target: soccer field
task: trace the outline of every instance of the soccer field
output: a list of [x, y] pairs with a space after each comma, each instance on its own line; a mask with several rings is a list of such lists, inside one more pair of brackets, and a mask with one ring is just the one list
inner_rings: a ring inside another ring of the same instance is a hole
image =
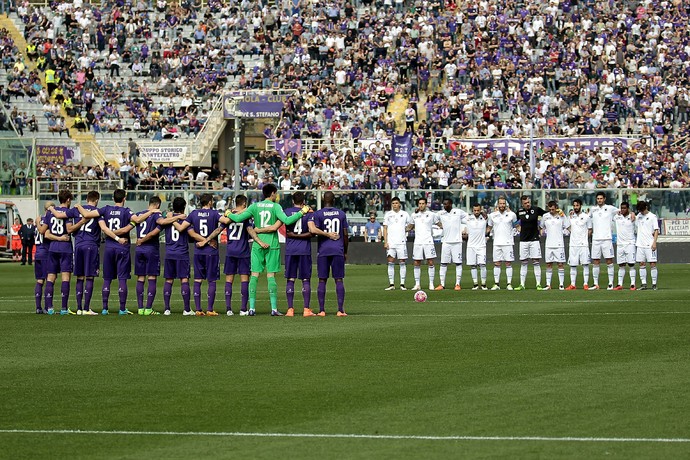
[[[561, 458], [687, 458], [690, 454], [690, 308], [687, 265], [663, 265], [659, 271], [659, 292], [471, 291], [469, 271], [464, 274], [462, 291], [431, 292], [425, 304], [414, 303], [412, 292], [386, 292], [386, 266], [347, 266], [346, 318], [335, 317], [335, 289], [329, 284], [326, 318], [270, 318], [265, 278], [260, 279], [258, 317], [183, 317], [178, 284], [174, 289], [173, 316], [86, 317], [34, 315], [33, 268], [1, 263], [0, 318], [0, 458], [450, 458], [454, 457]], [[156, 308], [162, 310], [162, 290], [159, 286]], [[129, 308], [135, 309], [133, 280]], [[216, 308], [224, 311], [220, 288]], [[100, 312], [100, 289], [93, 298]], [[118, 299], [112, 295], [111, 311], [115, 311]], [[301, 295], [296, 293], [296, 305], [301, 312]], [[283, 293], [278, 304], [285, 310]], [[315, 283], [312, 306], [316, 306]]]

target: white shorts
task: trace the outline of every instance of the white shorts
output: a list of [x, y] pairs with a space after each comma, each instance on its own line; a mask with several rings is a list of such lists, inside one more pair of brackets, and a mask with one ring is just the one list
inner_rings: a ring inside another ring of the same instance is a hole
[[511, 245], [494, 245], [493, 250], [493, 262], [510, 262], [514, 261], [514, 247]]
[[636, 248], [636, 260], [639, 264], [639, 262], [657, 262], [657, 251], [650, 248]]
[[565, 248], [549, 248], [545, 248], [546, 255], [545, 259], [546, 263], [563, 263], [566, 261], [565, 252]]
[[486, 265], [486, 247], [481, 248], [477, 248], [467, 247], [466, 261], [467, 265], [473, 266], [478, 265]]
[[442, 243], [441, 262], [443, 264], [453, 263], [456, 264], [462, 264], [462, 243], [458, 242], [458, 243]]
[[522, 240], [519, 244], [520, 256], [520, 260], [535, 259], [541, 259], [542, 256], [540, 242], [538, 241], [522, 242]]
[[614, 255], [613, 244], [611, 240], [593, 240], [592, 245], [591, 257], [593, 260], [608, 259], [613, 259]]
[[421, 260], [436, 259], [436, 253], [434, 244], [413, 244], [413, 260]]
[[586, 246], [578, 246], [572, 247], [572, 245], [569, 249], [569, 253], [568, 264], [574, 267], [580, 265], [589, 265], [591, 262], [589, 248]]
[[405, 260], [408, 258], [407, 249], [407, 245], [399, 245], [397, 246], [389, 246], [387, 253], [387, 257], [401, 260]]
[[635, 264], [636, 258], [636, 248], [635, 244], [620, 245], [620, 244], [616, 246], [617, 252], [617, 264]]

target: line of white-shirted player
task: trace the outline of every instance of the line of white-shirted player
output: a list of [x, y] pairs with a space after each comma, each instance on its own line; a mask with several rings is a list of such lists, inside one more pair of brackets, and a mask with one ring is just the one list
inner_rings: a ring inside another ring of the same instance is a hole
[[[549, 211], [542, 215], [539, 225], [545, 237], [545, 261], [547, 266], [545, 284], [541, 286], [541, 268], [536, 269], [542, 259], [540, 242], [520, 242], [520, 256], [525, 274], [520, 276], [521, 282], [515, 289], [523, 289], [528, 260], [534, 261], [538, 290], [551, 290], [553, 264], [557, 265], [558, 285], [560, 290], [575, 290], [579, 266], [583, 267], [583, 289], [588, 290], [599, 290], [600, 261], [606, 261], [609, 290], [622, 290], [627, 267], [629, 273], [631, 290], [647, 289], [647, 264], [649, 264], [653, 290], [657, 285], [657, 240], [659, 233], [658, 217], [649, 210], [647, 203], [638, 202], [638, 214], [631, 212], [627, 203], [622, 203], [620, 208], [606, 204], [604, 193], [598, 193], [597, 204], [585, 212], [580, 199], [573, 200], [573, 209], [567, 214], [560, 210], [556, 202], [549, 202]], [[426, 259], [430, 290], [444, 290], [448, 264], [456, 264], [455, 290], [461, 290], [463, 240], [467, 241], [466, 264], [470, 266], [474, 290], [488, 290], [486, 261], [487, 241], [493, 236], [494, 290], [500, 290], [501, 266], [506, 265], [506, 289], [512, 290], [514, 246], [519, 221], [516, 213], [509, 209], [505, 198], [499, 198], [496, 211], [486, 215], [480, 205], [474, 205], [470, 213], [454, 207], [451, 199], [443, 200], [443, 210], [436, 212], [428, 211], [425, 197], [417, 201], [418, 207], [412, 215], [401, 209], [401, 202], [393, 197], [392, 210], [385, 213], [383, 225], [384, 247], [387, 251], [389, 290], [395, 290], [395, 260], [399, 261], [399, 288], [405, 290], [407, 250], [407, 233], [414, 228], [413, 254], [415, 290], [421, 289], [421, 264]], [[443, 229], [441, 250], [440, 285], [434, 286], [435, 270], [434, 261], [437, 257], [432, 232], [434, 225]], [[564, 237], [570, 235], [569, 246], [570, 285], [565, 286], [565, 272], [566, 254]], [[615, 224], [617, 238], [618, 280], [614, 279], [614, 250], [612, 229]], [[636, 287], [636, 262], [639, 266], [640, 287]], [[590, 263], [592, 263], [592, 282], [590, 285]]]

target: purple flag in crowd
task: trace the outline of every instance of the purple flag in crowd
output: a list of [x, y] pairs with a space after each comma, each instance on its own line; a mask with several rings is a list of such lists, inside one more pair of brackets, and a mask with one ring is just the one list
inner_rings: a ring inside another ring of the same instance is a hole
[[287, 156], [288, 153], [293, 154], [301, 154], [302, 150], [302, 146], [301, 139], [277, 139], [275, 142], [276, 151], [278, 151], [283, 159]]
[[411, 161], [412, 145], [412, 138], [410, 133], [406, 133], [402, 135], [394, 135], [392, 138], [392, 157], [394, 166], [401, 166], [405, 167], [409, 165]]

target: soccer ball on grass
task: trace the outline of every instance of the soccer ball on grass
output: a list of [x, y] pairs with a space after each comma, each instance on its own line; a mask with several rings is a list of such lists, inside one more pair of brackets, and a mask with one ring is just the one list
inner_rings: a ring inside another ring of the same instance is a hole
[[420, 290], [420, 291], [415, 292], [414, 296], [414, 300], [417, 302], [425, 302], [427, 299], [427, 294], [423, 291]]

